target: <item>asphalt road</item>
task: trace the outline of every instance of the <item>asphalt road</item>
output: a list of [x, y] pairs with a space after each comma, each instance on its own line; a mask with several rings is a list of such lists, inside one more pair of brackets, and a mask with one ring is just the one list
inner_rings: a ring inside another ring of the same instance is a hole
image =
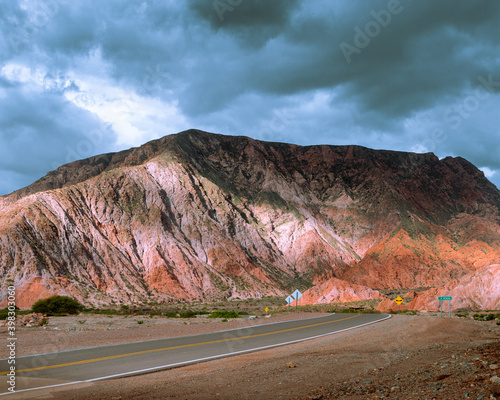
[[[233, 330], [205, 334], [90, 348], [16, 358], [16, 392], [33, 389], [106, 379], [122, 376], [144, 373], [207, 360], [239, 354], [292, 343], [330, 334], [381, 321], [390, 317], [384, 314], [331, 314], [321, 317], [246, 327]], [[7, 394], [9, 365], [6, 359], [0, 361], [0, 395]]]

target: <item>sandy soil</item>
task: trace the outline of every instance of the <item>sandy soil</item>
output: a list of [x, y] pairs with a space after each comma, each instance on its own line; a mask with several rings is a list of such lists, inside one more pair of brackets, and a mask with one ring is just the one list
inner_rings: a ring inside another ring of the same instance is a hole
[[[277, 348], [145, 375], [60, 388], [13, 395], [8, 398], [83, 399], [105, 399], [114, 400], [137, 399], [385, 399], [500, 399], [500, 383], [494, 382], [500, 374], [500, 327], [491, 322], [484, 322], [455, 318], [451, 319], [427, 316], [396, 316], [387, 321], [313, 340]], [[54, 333], [63, 337], [80, 334], [81, 338], [98, 333], [101, 337], [101, 343], [122, 340], [117, 334], [129, 335], [129, 341], [149, 334], [151, 338], [167, 326], [154, 325], [149, 327], [144, 324], [135, 330], [123, 329], [112, 331], [67, 331]], [[199, 329], [214, 330], [232, 328], [234, 323], [249, 324], [246, 320], [227, 322], [204, 323], [200, 320], [189, 325], [180, 324], [176, 326], [180, 334], [190, 334]], [[23, 340], [27, 349], [29, 341], [35, 337], [35, 331]], [[273, 318], [261, 322], [274, 322], [278, 320]], [[36, 335], [45, 333], [37, 327]], [[71, 347], [71, 338], [64, 347]], [[290, 318], [293, 314], [278, 317]], [[303, 317], [313, 316], [299, 313]]]

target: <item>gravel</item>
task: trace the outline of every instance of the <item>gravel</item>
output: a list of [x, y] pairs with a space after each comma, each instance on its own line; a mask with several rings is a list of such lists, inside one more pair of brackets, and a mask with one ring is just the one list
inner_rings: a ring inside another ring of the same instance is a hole
[[[383, 322], [295, 344], [144, 375], [24, 393], [22, 398], [45, 398], [66, 400], [90, 398], [112, 400], [145, 399], [299, 399], [430, 399], [500, 399], [499, 369], [490, 366], [499, 364], [500, 345], [499, 340], [500, 328], [490, 322], [422, 316], [396, 316]], [[240, 321], [168, 325], [168, 334], [194, 334], [203, 331], [232, 328], [237, 323], [245, 325], [251, 321]], [[118, 331], [106, 331], [103, 341], [118, 340], [117, 332], [128, 334], [131, 340], [145, 334], [158, 334], [155, 329], [167, 329], [167, 326], [141, 326], [137, 329], [125, 328]], [[266, 322], [296, 317], [295, 313], [272, 318]], [[298, 313], [300, 317], [309, 317], [314, 315]], [[92, 335], [92, 331], [83, 331], [82, 335]], [[64, 332], [69, 337], [79, 332]]]

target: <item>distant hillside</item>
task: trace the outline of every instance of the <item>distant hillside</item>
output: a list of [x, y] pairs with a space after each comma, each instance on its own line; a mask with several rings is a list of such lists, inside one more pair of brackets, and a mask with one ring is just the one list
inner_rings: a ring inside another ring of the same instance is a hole
[[98, 156], [64, 165], [28, 187], [0, 198], [0, 301], [6, 297], [6, 287], [13, 282], [18, 288], [19, 306], [25, 307], [50, 294], [68, 294], [87, 304], [101, 304], [246, 297], [287, 294], [293, 288], [308, 289], [316, 283], [332, 289], [325, 281], [335, 279], [376, 289], [442, 286], [465, 275], [500, 262], [500, 191], [472, 164], [461, 158], [438, 159], [435, 155], [375, 150], [357, 146], [301, 146], [257, 141], [249, 138], [217, 135], [191, 129], [123, 152]]

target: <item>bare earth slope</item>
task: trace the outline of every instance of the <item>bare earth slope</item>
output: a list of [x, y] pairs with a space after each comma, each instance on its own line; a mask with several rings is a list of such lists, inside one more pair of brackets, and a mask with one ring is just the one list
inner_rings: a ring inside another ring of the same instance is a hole
[[283, 294], [296, 287], [305, 290], [317, 281], [333, 278], [373, 288], [398, 288], [422, 286], [439, 286], [500, 261], [500, 193], [477, 168], [462, 158], [439, 159], [433, 155], [374, 150], [356, 146], [298, 146], [289, 144], [260, 142], [249, 138], [218, 135], [192, 130], [172, 135], [124, 152], [99, 156], [65, 165], [28, 187], [0, 199], [0, 300], [5, 299], [7, 285], [14, 284], [17, 288], [18, 306], [27, 308], [35, 301], [50, 294], [69, 294], [86, 304], [108, 304], [112, 302], [139, 302], [243, 297]]

